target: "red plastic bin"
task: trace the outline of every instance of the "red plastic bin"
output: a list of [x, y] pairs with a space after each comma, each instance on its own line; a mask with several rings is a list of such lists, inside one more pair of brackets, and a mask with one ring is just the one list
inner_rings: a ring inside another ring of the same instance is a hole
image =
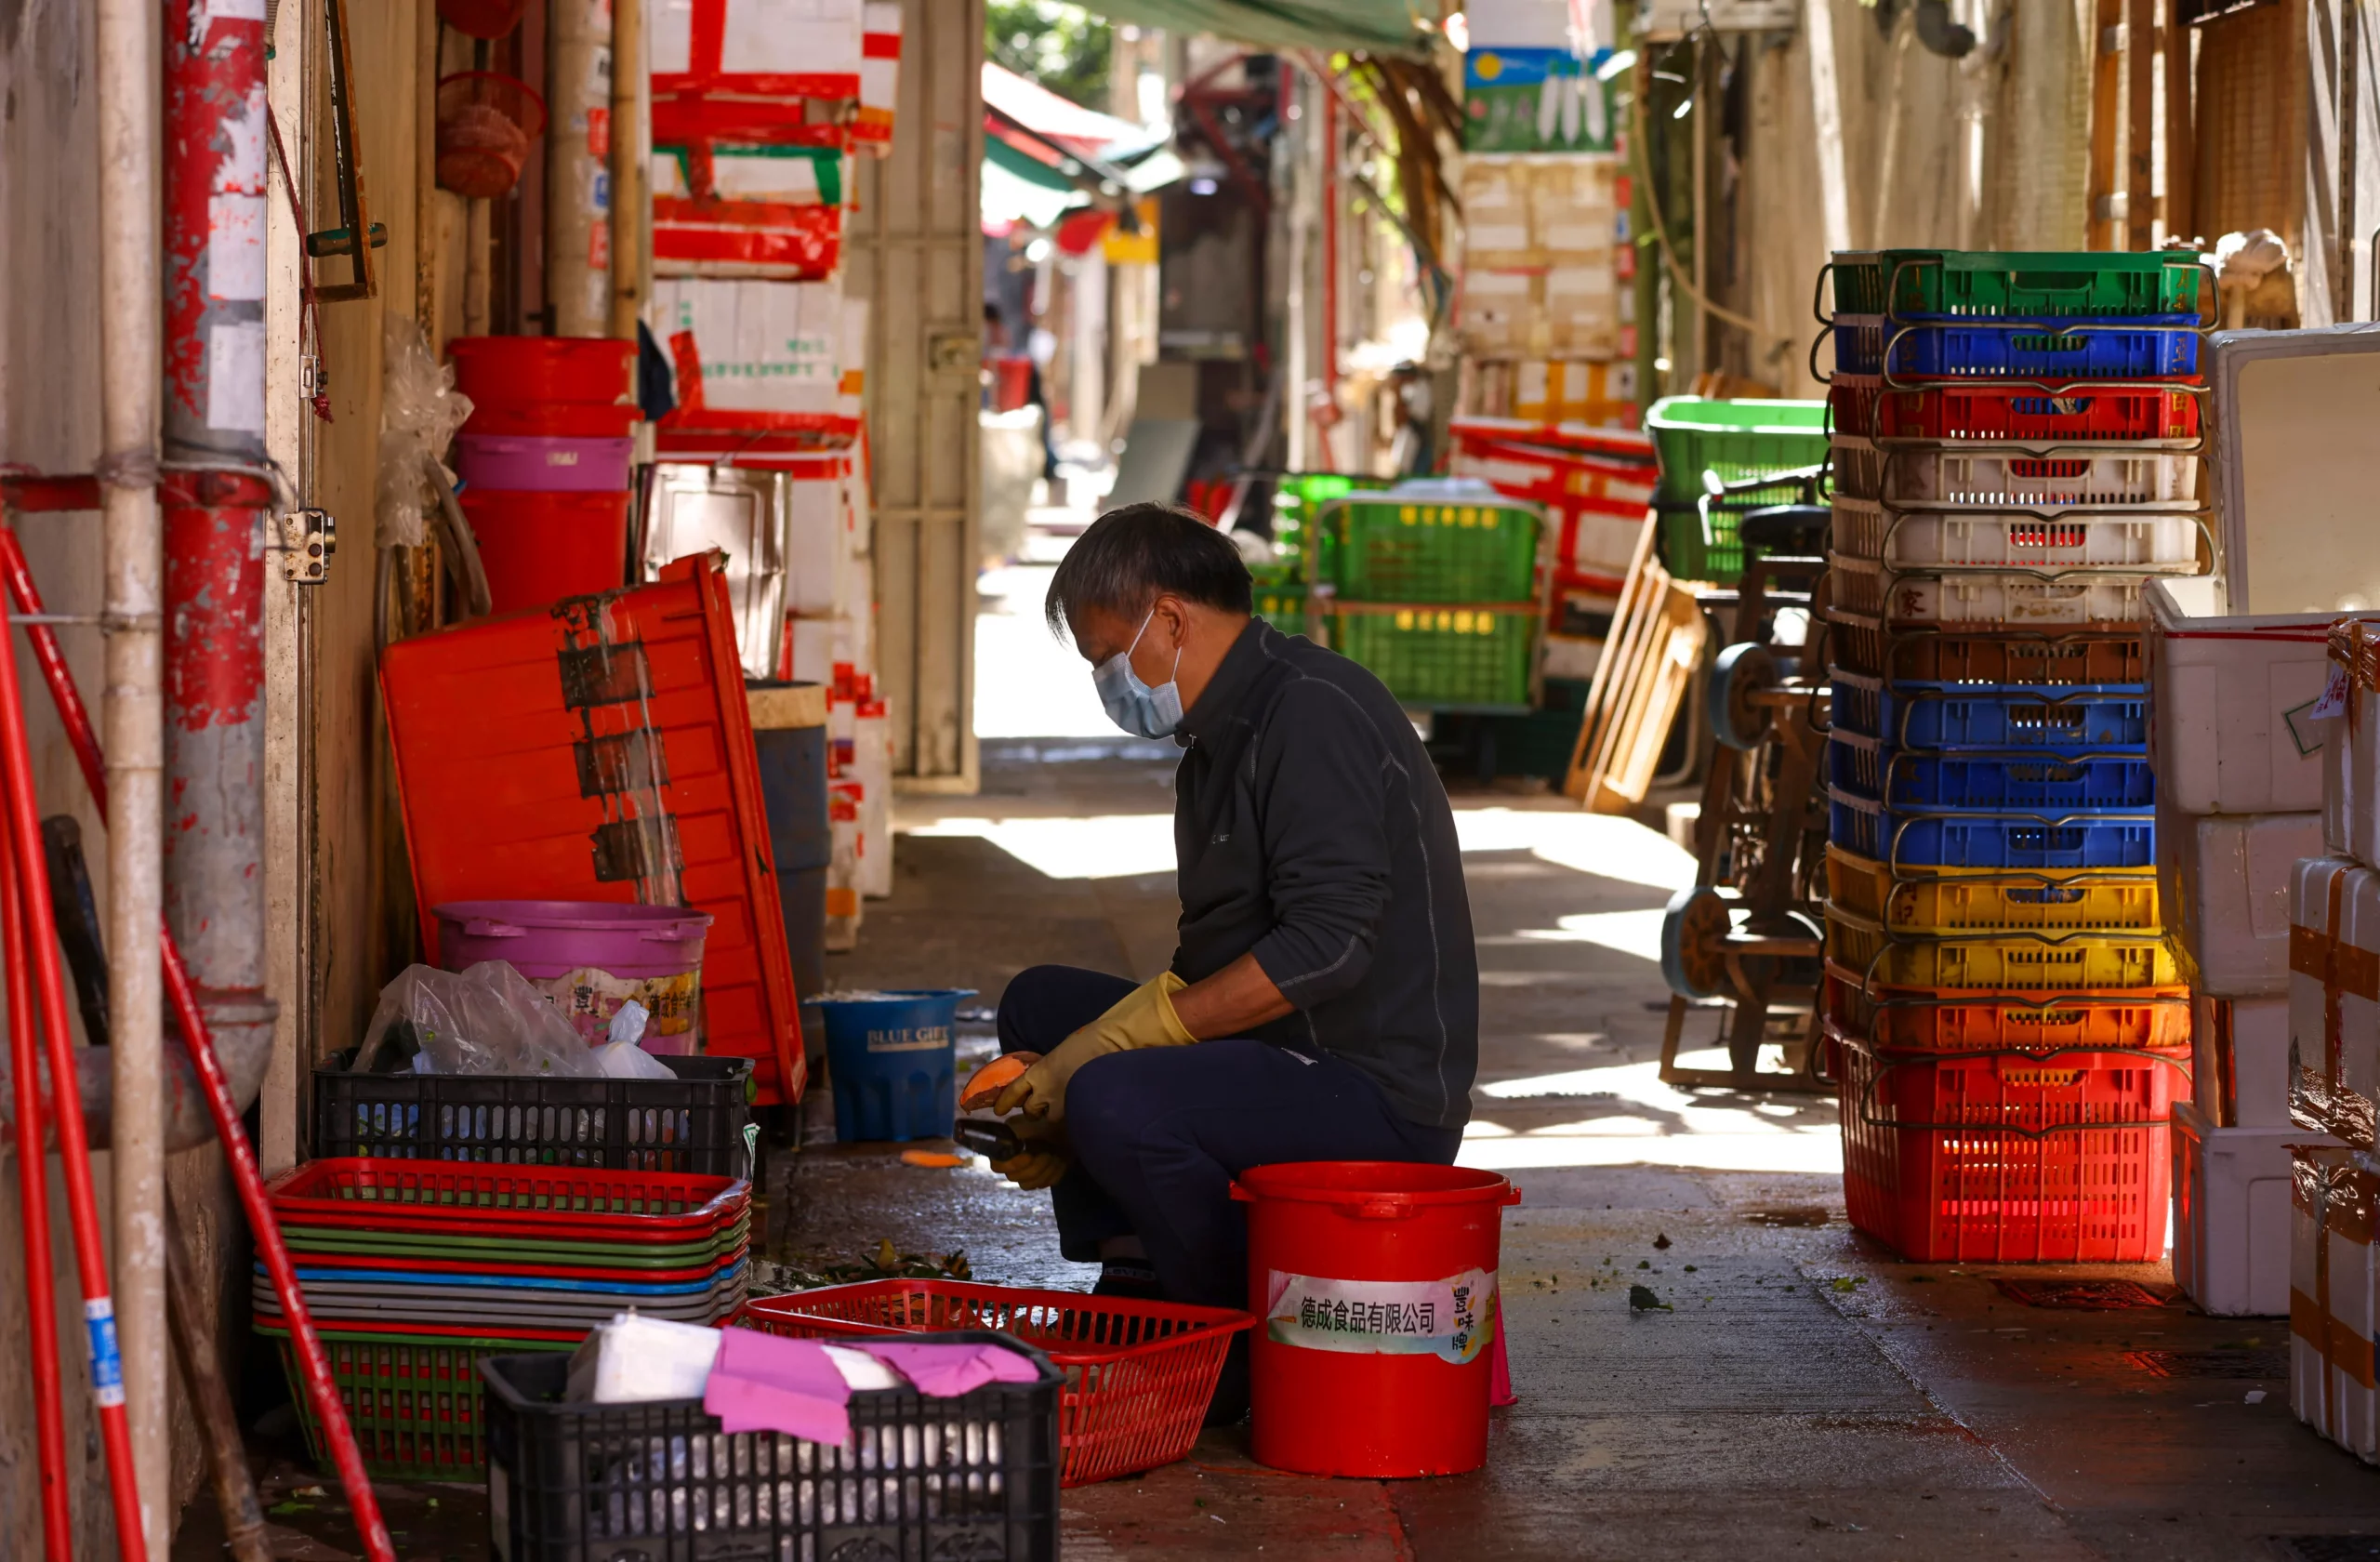
[[460, 390], [479, 405], [559, 403], [609, 406], [630, 395], [629, 370], [637, 356], [637, 343], [618, 338], [516, 336], [459, 337], [447, 343]]
[[1837, 375], [1830, 391], [1832, 428], [1838, 432], [1877, 439], [1919, 439], [1955, 442], [2188, 442], [2200, 436], [2200, 410], [2197, 397], [2185, 390], [2104, 388], [2082, 385], [2052, 390], [2028, 385], [1959, 387], [1923, 390], [1885, 390], [1877, 378]]
[[490, 590], [492, 611], [498, 614], [547, 605], [565, 598], [590, 596], [621, 589], [627, 567], [629, 495], [626, 493], [466, 489], [460, 500], [478, 543]]
[[2156, 1261], [2166, 1249], [2171, 1102], [2189, 1089], [2188, 1055], [2079, 1052], [2039, 1056], [1991, 1054], [1880, 1054], [1861, 1046], [1837, 1044], [1846, 1205], [1851, 1223], [1913, 1261], [2111, 1263]]
[[1232, 1335], [1253, 1323], [1250, 1315], [1236, 1310], [950, 1281], [896, 1279], [826, 1288], [750, 1301], [730, 1322], [776, 1334], [804, 1337], [855, 1337], [979, 1329], [1007, 1332], [1040, 1349], [1065, 1376], [1060, 1409], [1063, 1486], [1086, 1485], [1168, 1464], [1184, 1456], [1199, 1434]]
[[1962, 1052], [1996, 1050], [2037, 1052], [2082, 1048], [2154, 1050], [2188, 1047], [2192, 1011], [2188, 986], [2065, 991], [1942, 988], [1863, 982], [1861, 974], [1829, 960], [1824, 984], [1825, 1019], [1848, 1039], [1885, 1050]]
[[672, 1173], [359, 1158], [329, 1158], [307, 1162], [272, 1180], [266, 1195], [284, 1225], [351, 1227], [380, 1233], [593, 1239], [617, 1243], [679, 1243], [708, 1238], [743, 1217], [750, 1202], [750, 1184], [744, 1179]]
[[620, 439], [629, 437], [641, 412], [635, 405], [554, 402], [516, 404], [492, 403], [476, 404], [471, 417], [461, 427], [465, 435], [516, 438]]

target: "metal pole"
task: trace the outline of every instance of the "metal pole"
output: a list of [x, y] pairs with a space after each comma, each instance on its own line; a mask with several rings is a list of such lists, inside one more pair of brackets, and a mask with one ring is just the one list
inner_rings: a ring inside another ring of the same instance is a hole
[[609, 136], [610, 208], [610, 250], [609, 335], [633, 342], [646, 291], [643, 262], [645, 196], [648, 159], [643, 150], [645, 117], [642, 102], [647, 75], [644, 44], [645, 20], [643, 0], [613, 0], [612, 12]]
[[547, 137], [547, 295], [552, 312], [552, 334], [569, 337], [609, 336], [610, 231], [599, 195], [599, 183], [608, 183], [606, 162], [589, 147], [596, 136], [612, 137], [618, 127], [610, 126], [611, 82], [610, 31], [602, 0], [552, 0], [548, 47], [549, 127]]
[[[169, 1334], [165, 1312], [164, 1099], [158, 948], [161, 707], [160, 703], [158, 461], [161, 319], [158, 154], [161, 7], [145, 0], [99, 0], [97, 21], [99, 165], [97, 192], [100, 238], [102, 555], [107, 633], [103, 719], [117, 781], [108, 833], [113, 1108], [114, 1306], [134, 1492], [118, 1494], [120, 1518], [139, 1530], [119, 1544], [162, 1557], [170, 1533]], [[50, 927], [34, 833], [20, 841], [19, 871], [35, 910], [29, 932], [38, 960]], [[256, 234], [262, 234], [262, 86], [223, 108], [254, 118], [245, 159], [254, 168]], [[253, 22], [218, 24], [218, 38], [245, 37], [260, 69], [260, 27]], [[56, 1027], [52, 1061], [64, 1060], [63, 1002], [44, 1018]], [[209, 347], [181, 320], [184, 359]], [[261, 322], [249, 338], [261, 364]], [[81, 1145], [66, 1152], [71, 1177]], [[260, 249], [254, 292], [262, 299]], [[172, 9], [185, 33], [183, 0]]]

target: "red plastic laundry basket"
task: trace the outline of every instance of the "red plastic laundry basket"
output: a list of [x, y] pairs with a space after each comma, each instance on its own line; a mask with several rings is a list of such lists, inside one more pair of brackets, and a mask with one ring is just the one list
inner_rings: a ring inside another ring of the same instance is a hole
[[1520, 1191], [1496, 1173], [1439, 1165], [1354, 1161], [1287, 1163], [1250, 1169], [1234, 1185], [1232, 1197], [1249, 1205], [1250, 1288], [1260, 1319], [1251, 1345], [1252, 1453], [1264, 1465], [1308, 1474], [1388, 1478], [1463, 1473], [1485, 1463], [1493, 1342], [1501, 1322], [1496, 1283], [1502, 1207], [1520, 1201]]
[[2170, 1173], [2170, 1104], [2190, 1083], [2187, 1051], [1954, 1054], [1879, 1052], [1829, 1031], [1840, 1075], [1846, 1208], [1852, 1223], [1916, 1262], [2154, 1262], [2164, 1252]]
[[465, 490], [460, 500], [477, 540], [489, 586], [492, 610], [498, 614], [620, 589], [627, 566], [628, 494], [473, 489]]
[[820, 1289], [752, 1301], [730, 1322], [778, 1334], [804, 1337], [848, 1337], [981, 1329], [1008, 1332], [1042, 1350], [1065, 1377], [1059, 1409], [1064, 1486], [1079, 1486], [1153, 1468], [1183, 1458], [1198, 1436], [1232, 1335], [1253, 1322], [1250, 1315], [1234, 1310], [939, 1280], [895, 1279]]

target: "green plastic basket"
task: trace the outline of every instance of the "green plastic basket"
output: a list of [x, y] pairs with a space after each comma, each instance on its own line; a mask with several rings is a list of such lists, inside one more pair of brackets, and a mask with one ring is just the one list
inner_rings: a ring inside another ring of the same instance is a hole
[[[323, 1328], [322, 1341], [368, 1475], [376, 1479], [478, 1482], [485, 1480], [487, 1454], [481, 1359], [494, 1356], [575, 1350], [575, 1344], [532, 1339], [435, 1335]], [[337, 1473], [303, 1382], [285, 1328], [259, 1323], [255, 1332], [279, 1340], [285, 1372], [310, 1453], [323, 1473]]]
[[2071, 318], [2200, 314], [2202, 265], [2193, 252], [2006, 252], [1933, 250], [1837, 252], [1831, 269], [1836, 313], [1942, 318], [1964, 317]]
[[1415, 608], [1393, 613], [1340, 615], [1333, 618], [1333, 647], [1376, 674], [1401, 703], [1413, 708], [1527, 707], [1531, 661], [1540, 620], [1534, 612]]
[[1341, 598], [1380, 602], [1497, 603], [1525, 602], [1533, 599], [1540, 531], [1539, 516], [1532, 507], [1505, 500], [1437, 502], [1387, 496], [1377, 499], [1348, 497], [1329, 504], [1322, 513], [1322, 531], [1337, 562], [1333, 580]]
[[[1724, 483], [1738, 483], [1818, 465], [1828, 457], [1827, 403], [1775, 400], [1730, 400], [1679, 396], [1658, 400], [1646, 416], [1661, 470], [1655, 505], [1659, 511], [1659, 545], [1663, 563], [1677, 578], [1726, 583], [1739, 578], [1745, 563], [1736, 529], [1739, 512], [1766, 504], [1796, 502], [1802, 495], [1798, 483], [1780, 483], [1773, 491], [1749, 490], [1730, 496], [1726, 506], [1699, 507], [1705, 494], [1704, 472], [1713, 473]], [[1708, 536], [1698, 507], [1709, 510]]]
[[1254, 589], [1254, 614], [1286, 633], [1304, 633], [1307, 590], [1302, 583], [1258, 582]]
[[[1302, 552], [1306, 536], [1322, 506], [1351, 493], [1380, 490], [1393, 485], [1393, 479], [1344, 473], [1286, 473], [1278, 480], [1274, 497], [1272, 537], [1277, 555], [1293, 565], [1292, 573], [1303, 578]], [[1330, 579], [1331, 551], [1329, 537], [1323, 538], [1320, 578]]]

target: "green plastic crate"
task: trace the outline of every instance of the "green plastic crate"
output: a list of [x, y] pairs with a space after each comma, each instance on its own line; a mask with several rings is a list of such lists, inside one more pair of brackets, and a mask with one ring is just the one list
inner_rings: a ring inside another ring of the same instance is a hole
[[1330, 577], [1342, 599], [1367, 602], [1473, 603], [1526, 602], [1534, 599], [1540, 519], [1531, 506], [1492, 499], [1443, 502], [1387, 496], [1375, 499], [1351, 496], [1331, 502], [1322, 512], [1322, 533], [1337, 566]]
[[1739, 513], [1764, 504], [1797, 502], [1802, 494], [1797, 483], [1779, 483], [1773, 491], [1750, 489], [1710, 510], [1708, 536], [1698, 506], [1706, 492], [1702, 476], [1707, 470], [1729, 484], [1818, 465], [1828, 457], [1827, 403], [1815, 401], [1733, 400], [1676, 396], [1658, 400], [1646, 416], [1661, 470], [1655, 503], [1660, 512], [1659, 540], [1661, 562], [1677, 578], [1730, 583], [1739, 578], [1745, 563], [1736, 530]]
[[2202, 268], [2195, 254], [2168, 252], [2006, 252], [1933, 250], [1838, 251], [1831, 265], [1837, 313], [1940, 317], [2090, 318], [2200, 314]]
[[1268, 621], [1284, 633], [1304, 633], [1307, 590], [1302, 583], [1260, 582], [1254, 588], [1254, 616]]
[[[575, 1350], [575, 1344], [506, 1338], [449, 1336], [327, 1328], [322, 1330], [323, 1344], [367, 1474], [376, 1479], [478, 1482], [486, 1479], [487, 1451], [481, 1359], [494, 1356]], [[284, 1367], [310, 1452], [324, 1474], [336, 1472], [284, 1327], [258, 1324], [257, 1334], [280, 1340]]]
[[1414, 708], [1527, 706], [1530, 672], [1540, 620], [1534, 611], [1501, 612], [1417, 608], [1392, 613], [1339, 615], [1332, 619], [1333, 647], [1376, 674], [1402, 704]]
[[[1276, 554], [1293, 565], [1292, 573], [1303, 578], [1302, 552], [1306, 535], [1322, 505], [1353, 493], [1382, 490], [1394, 484], [1392, 479], [1363, 475], [1324, 472], [1284, 474], [1277, 482], [1274, 499], [1273, 539]], [[1334, 560], [1329, 538], [1323, 537], [1320, 578], [1329, 579]]]

